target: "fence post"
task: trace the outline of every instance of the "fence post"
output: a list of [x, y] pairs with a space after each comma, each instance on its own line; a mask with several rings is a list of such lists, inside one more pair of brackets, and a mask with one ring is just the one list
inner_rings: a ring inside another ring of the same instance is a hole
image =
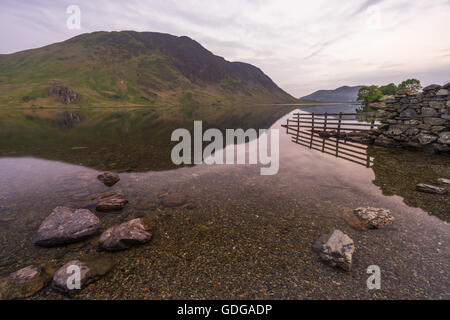
[[311, 130], [310, 148], [312, 148], [313, 137], [314, 133], [314, 118], [315, 114], [313, 111], [312, 115]]
[[323, 141], [322, 148], [322, 152], [326, 151], [325, 150], [325, 139], [326, 141], [325, 137], [327, 128], [327, 112], [325, 112], [324, 117], [324, 121], [323, 136], [322, 143]]
[[342, 118], [342, 112], [340, 112], [339, 115], [338, 126], [337, 130], [336, 145], [336, 157], [338, 157], [339, 145], [340, 133]]
[[339, 114], [338, 129], [337, 127], [338, 131], [338, 136], [340, 136], [340, 132], [342, 119], [342, 112], [340, 112]]

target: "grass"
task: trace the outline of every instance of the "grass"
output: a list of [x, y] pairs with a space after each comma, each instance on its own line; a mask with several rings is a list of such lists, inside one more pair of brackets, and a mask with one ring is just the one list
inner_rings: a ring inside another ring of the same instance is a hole
[[[190, 93], [193, 100], [200, 104], [231, 103], [238, 101], [249, 103], [295, 102], [294, 98], [280, 90], [267, 90], [260, 84], [239, 80], [228, 75], [214, 74], [216, 67], [209, 56], [205, 60], [205, 64], [193, 69], [193, 75], [182, 70], [191, 68], [196, 62], [192, 62], [189, 54], [195, 57], [202, 53], [203, 48], [194, 48], [192, 52], [182, 52], [188, 56], [175, 57], [180, 51], [173, 51], [171, 46], [178, 46], [179, 39], [168, 35], [162, 40], [149, 33], [117, 32], [95, 32], [75, 37], [64, 42], [54, 44], [41, 48], [0, 56], [0, 106], [29, 106], [41, 104], [48, 106], [61, 106], [60, 98], [48, 96], [49, 81], [56, 80], [80, 94], [80, 99], [73, 104], [77, 106], [118, 106], [149, 105], [162, 106], [183, 104], [186, 92]], [[212, 76], [222, 80], [206, 82], [200, 76], [206, 65], [211, 70]]]

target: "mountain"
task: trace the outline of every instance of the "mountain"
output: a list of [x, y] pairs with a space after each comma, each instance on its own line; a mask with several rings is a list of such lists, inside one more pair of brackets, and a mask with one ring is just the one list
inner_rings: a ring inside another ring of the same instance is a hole
[[343, 86], [333, 90], [320, 90], [313, 93], [303, 97], [299, 99], [303, 100], [312, 100], [320, 102], [353, 102], [357, 100], [358, 91], [362, 86]]
[[170, 105], [236, 103], [282, 103], [298, 101], [281, 89], [257, 67], [243, 62], [228, 62], [224, 58], [214, 55], [195, 41], [185, 36], [179, 37], [167, 34], [148, 32], [123, 31], [121, 32], [96, 32], [80, 35], [63, 42], [50, 45], [40, 48], [0, 56], [0, 106], [26, 105], [51, 106], [66, 104], [82, 106], [93, 105]]

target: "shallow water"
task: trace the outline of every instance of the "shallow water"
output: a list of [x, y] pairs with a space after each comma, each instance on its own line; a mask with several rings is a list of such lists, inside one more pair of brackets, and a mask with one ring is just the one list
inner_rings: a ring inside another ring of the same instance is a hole
[[[296, 144], [282, 126], [295, 110], [292, 106], [267, 106], [263, 107], [199, 108], [192, 117], [177, 109], [122, 110], [70, 110], [70, 117], [62, 111], [48, 110], [25, 111], [9, 110], [0, 112], [0, 233], [1, 239], [0, 274], [7, 274], [31, 263], [52, 261], [61, 264], [75, 258], [102, 255], [112, 256], [118, 264], [113, 271], [74, 297], [81, 299], [233, 298], [283, 298], [287, 299], [318, 298], [450, 298], [450, 282], [447, 274], [449, 267], [449, 197], [418, 193], [413, 188], [419, 182], [437, 184], [437, 178], [450, 178], [450, 159], [445, 156], [430, 156], [420, 153], [370, 147], [365, 151], [373, 162], [371, 168]], [[103, 169], [120, 172], [121, 181], [112, 188], [123, 190], [131, 203], [120, 213], [99, 214], [104, 229], [135, 217], [148, 216], [157, 219], [158, 228], [152, 241], [147, 245], [116, 253], [106, 253], [98, 250], [95, 239], [90, 239], [80, 244], [54, 248], [40, 248], [32, 245], [32, 238], [42, 220], [58, 205], [93, 208], [90, 196], [110, 190], [95, 178]], [[194, 120], [204, 120], [204, 128], [263, 128], [280, 129], [280, 171], [274, 176], [261, 176], [259, 165], [200, 165], [178, 168], [170, 162], [170, 133], [177, 127], [191, 128]], [[352, 237], [356, 245], [353, 269], [348, 273], [325, 266], [310, 247], [322, 233], [339, 228]], [[358, 206], [376, 206], [390, 209], [397, 220], [391, 227], [379, 230], [360, 230], [351, 211]], [[367, 290], [367, 266], [379, 265], [382, 273], [382, 290]], [[163, 194], [184, 194], [189, 205], [166, 209], [159, 201]], [[303, 107], [302, 112], [352, 112], [356, 106]], [[47, 287], [34, 297], [38, 299], [66, 298]]]

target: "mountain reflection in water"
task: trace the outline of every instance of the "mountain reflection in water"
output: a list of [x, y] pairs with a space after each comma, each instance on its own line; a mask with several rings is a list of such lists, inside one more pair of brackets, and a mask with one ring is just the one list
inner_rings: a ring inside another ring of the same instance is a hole
[[[280, 118], [287, 119], [286, 114], [295, 109], [295, 106], [271, 106], [246, 107], [239, 106], [223, 107], [199, 107], [189, 113], [184, 112], [183, 107], [163, 108], [134, 108], [119, 109], [113, 108], [56, 110], [52, 109], [16, 110], [4, 110], [0, 112], [0, 157], [30, 157], [53, 160], [79, 165], [101, 171], [109, 170], [119, 172], [137, 172], [158, 171], [176, 169], [181, 167], [173, 164], [170, 157], [172, 148], [177, 142], [170, 142], [171, 132], [178, 128], [186, 128], [192, 132], [194, 120], [203, 120], [203, 130], [210, 128], [217, 128], [224, 132], [226, 128], [263, 129], [271, 127]], [[297, 136], [291, 129], [290, 135], [292, 141], [314, 151], [318, 151], [362, 165], [372, 169], [375, 176], [373, 183], [379, 187], [385, 195], [398, 195], [404, 198], [406, 203], [413, 207], [418, 207], [445, 220], [449, 221], [449, 196], [426, 194], [415, 191], [415, 185], [419, 183], [437, 184], [438, 178], [450, 178], [450, 160], [448, 156], [431, 156], [421, 153], [402, 150], [387, 149], [334, 139], [325, 139], [309, 132], [303, 132]], [[317, 112], [355, 112], [356, 105], [338, 105], [307, 108], [302, 110]]]
[[[444, 298], [449, 295], [448, 258], [443, 251], [450, 246], [448, 225], [449, 197], [417, 193], [414, 189], [415, 183], [437, 184], [437, 178], [449, 178], [449, 157], [368, 146], [364, 151], [373, 163], [370, 168], [330, 154], [297, 145], [281, 126], [294, 111], [295, 106], [265, 106], [261, 107], [204, 107], [194, 110], [191, 116], [180, 108], [39, 110], [2, 110], [0, 114], [0, 275], [5, 275], [33, 263], [54, 262], [58, 265], [83, 256], [111, 255], [119, 266], [91, 287], [85, 288], [76, 297], [82, 299], [198, 299], [349, 298]], [[199, 165], [180, 168], [172, 164], [170, 136], [174, 128], [192, 128], [194, 120], [203, 120], [203, 129], [269, 128], [280, 130], [280, 171], [274, 176], [261, 176], [259, 165]], [[32, 239], [41, 222], [55, 207], [60, 205], [90, 209], [98, 215], [104, 229], [138, 217], [156, 218], [157, 230], [150, 244], [115, 253], [99, 252], [95, 237], [74, 245], [51, 248], [41, 248], [33, 245]], [[332, 269], [321, 262], [311, 247], [320, 234], [337, 228], [350, 235], [357, 245], [352, 274]], [[395, 215], [396, 223], [385, 229], [363, 231], [355, 227], [353, 209], [360, 206], [386, 207]], [[90, 199], [94, 196], [112, 190], [122, 190], [130, 203], [119, 213], [99, 213]], [[378, 264], [383, 271], [383, 290], [369, 291], [365, 285], [368, 265]], [[118, 171], [121, 180], [110, 189], [95, 178], [103, 170]], [[311, 107], [316, 112], [354, 112], [355, 106]], [[33, 298], [40, 299], [58, 299], [62, 296], [48, 286]], [[161, 198], [172, 194], [181, 200], [179, 206], [166, 206]]]
[[203, 120], [203, 129], [216, 128], [222, 131], [228, 128], [257, 129], [268, 129], [276, 120], [296, 107], [293, 106], [274, 106], [242, 107], [238, 106], [224, 107], [217, 106], [213, 107], [203, 106], [186, 113], [183, 107], [161, 108], [137, 108], [113, 109], [101, 108], [62, 110], [47, 109], [25, 110], [0, 110], [0, 157], [33, 157], [81, 165], [98, 170], [110, 170], [120, 172], [142, 172], [175, 169], [180, 167], [173, 164], [170, 157], [172, 148], [177, 142], [170, 142], [171, 133], [178, 128], [186, 128], [192, 132], [194, 120]]

